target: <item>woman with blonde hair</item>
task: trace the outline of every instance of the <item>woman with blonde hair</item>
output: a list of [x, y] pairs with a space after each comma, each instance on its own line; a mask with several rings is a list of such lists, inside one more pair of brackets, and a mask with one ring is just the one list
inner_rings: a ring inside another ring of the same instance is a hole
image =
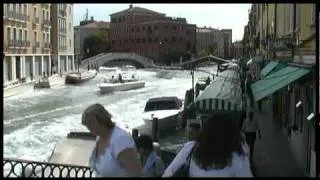
[[86, 126], [92, 134], [97, 136], [96, 144], [90, 158], [90, 167], [94, 170], [97, 177], [122, 177], [137, 176], [141, 176], [142, 172], [142, 168], [140, 163], [138, 159], [138, 154], [136, 150], [135, 143], [132, 137], [124, 130], [120, 128], [111, 120], [112, 116], [101, 104], [93, 104], [84, 111], [82, 115], [82, 124]]

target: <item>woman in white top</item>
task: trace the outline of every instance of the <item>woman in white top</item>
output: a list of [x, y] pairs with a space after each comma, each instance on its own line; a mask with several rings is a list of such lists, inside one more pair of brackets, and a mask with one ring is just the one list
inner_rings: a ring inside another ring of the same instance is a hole
[[138, 159], [138, 156], [133, 138], [124, 130], [116, 126], [114, 122], [112, 122], [110, 113], [100, 104], [95, 104], [88, 107], [84, 112], [82, 116], [82, 124], [86, 126], [90, 131], [93, 134], [97, 136], [97, 141], [94, 149], [91, 155], [90, 160], [90, 167], [94, 170], [97, 177], [120, 177], [137, 176], [141, 176], [142, 170], [141, 164]]
[[165, 171], [163, 177], [172, 177], [182, 164], [186, 162], [187, 157], [193, 148], [193, 152], [191, 155], [191, 159], [189, 169], [189, 176], [192, 177], [252, 177], [252, 175], [248, 158], [247, 149], [244, 142], [241, 137], [239, 128], [237, 124], [233, 119], [221, 114], [217, 114], [208, 119], [198, 139], [197, 140], [186, 143]]
[[251, 108], [248, 112], [248, 118], [245, 119], [243, 124], [242, 131], [244, 132], [247, 144], [249, 145], [250, 151], [250, 162], [252, 166], [253, 164], [253, 157], [254, 147], [256, 139], [256, 133], [258, 132], [259, 139], [263, 138], [262, 137], [261, 132], [259, 125], [259, 121], [258, 118], [254, 117], [254, 113], [252, 107]]

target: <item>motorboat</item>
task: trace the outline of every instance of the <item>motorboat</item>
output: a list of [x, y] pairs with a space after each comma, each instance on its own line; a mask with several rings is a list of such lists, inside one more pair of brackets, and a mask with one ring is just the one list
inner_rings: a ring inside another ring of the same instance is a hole
[[126, 71], [135, 70], [136, 70], [136, 67], [135, 67], [131, 65], [126, 65], [122, 67], [122, 70]]
[[[158, 120], [158, 128], [159, 132], [171, 129], [173, 129], [177, 128], [180, 124], [181, 118], [181, 114], [183, 110], [183, 105], [182, 100], [181, 100], [177, 97], [159, 97], [157, 98], [152, 98], [148, 100], [145, 106], [143, 117], [143, 119], [145, 123], [146, 129], [152, 129], [152, 122], [156, 117]], [[148, 134], [152, 132], [146, 132]]]
[[89, 80], [93, 78], [97, 75], [97, 71], [95, 70], [88, 70], [90, 71], [80, 72], [74, 72], [67, 75], [66, 78], [65, 83], [68, 84], [75, 84], [84, 82]]
[[109, 73], [114, 72], [120, 69], [116, 67], [105, 67], [101, 66], [100, 68], [99, 66], [99, 73]]
[[101, 81], [98, 85], [98, 88], [99, 86], [101, 92], [104, 93], [109, 93], [115, 91], [124, 91], [141, 88], [145, 86], [145, 82], [144, 82], [133, 76], [131, 78], [127, 78], [125, 77], [120, 80], [115, 78], [107, 79], [105, 78], [102, 83]]

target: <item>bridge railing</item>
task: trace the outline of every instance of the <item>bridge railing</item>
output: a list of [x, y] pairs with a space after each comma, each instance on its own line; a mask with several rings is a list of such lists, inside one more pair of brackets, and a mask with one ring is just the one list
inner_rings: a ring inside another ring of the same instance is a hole
[[41, 162], [25, 160], [16, 159], [8, 158], [4, 158], [3, 161], [3, 173], [4, 177], [44, 177], [42, 178], [51, 177], [77, 177], [75, 178], [82, 177], [93, 177], [93, 170], [88, 167], [62, 164], [49, 163], [45, 162]]

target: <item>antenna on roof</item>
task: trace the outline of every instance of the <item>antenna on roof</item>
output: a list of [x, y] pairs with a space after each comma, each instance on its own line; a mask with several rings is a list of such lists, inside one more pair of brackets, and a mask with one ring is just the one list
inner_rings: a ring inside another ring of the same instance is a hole
[[86, 9], [85, 20], [86, 21], [88, 21], [88, 9]]

